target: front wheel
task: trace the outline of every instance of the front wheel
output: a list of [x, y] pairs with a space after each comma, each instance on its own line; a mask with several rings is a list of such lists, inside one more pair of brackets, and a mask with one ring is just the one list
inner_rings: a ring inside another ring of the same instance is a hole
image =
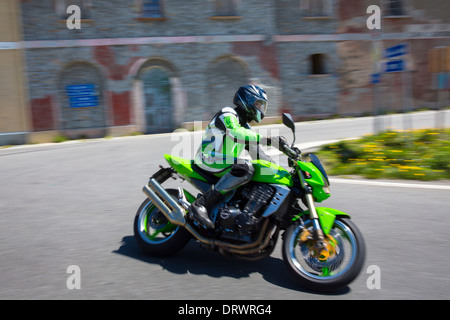
[[[139, 208], [136, 214], [134, 222], [134, 236], [140, 248], [147, 254], [155, 256], [168, 256], [175, 253], [185, 246], [191, 237], [189, 232], [183, 228], [172, 224], [156, 206], [148, 199], [146, 199]], [[177, 194], [177, 190], [169, 189], [167, 191], [172, 197], [176, 198]]]
[[332, 229], [326, 237], [324, 242], [320, 243], [312, 238], [313, 227], [311, 220], [305, 221], [303, 226], [297, 225], [293, 225], [288, 228], [284, 236], [282, 251], [284, 261], [286, 266], [291, 274], [299, 284], [311, 290], [328, 292], [341, 290], [355, 279], [362, 269], [365, 258], [365, 244], [361, 233], [353, 222], [346, 218], [337, 216]]

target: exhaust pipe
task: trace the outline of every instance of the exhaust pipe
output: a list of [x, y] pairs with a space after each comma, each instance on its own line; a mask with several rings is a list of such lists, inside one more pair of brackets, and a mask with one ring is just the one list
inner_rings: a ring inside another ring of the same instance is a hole
[[182, 226], [186, 226], [186, 221], [184, 215], [185, 210], [182, 208], [180, 206], [155, 179], [151, 178], [149, 181], [148, 185], [143, 187], [143, 191], [147, 196], [156, 206], [169, 220], [169, 221], [175, 225]]

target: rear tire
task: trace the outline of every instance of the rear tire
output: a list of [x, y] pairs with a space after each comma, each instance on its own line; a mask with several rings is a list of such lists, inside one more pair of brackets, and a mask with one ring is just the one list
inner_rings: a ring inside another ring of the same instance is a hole
[[[183, 248], [191, 238], [190, 233], [185, 229], [179, 226], [173, 225], [164, 215], [152, 202], [150, 199], [146, 199], [139, 208], [136, 214], [134, 222], [134, 236], [141, 250], [147, 254], [154, 256], [170, 256]], [[175, 189], [168, 189], [166, 190], [172, 197], [176, 198], [178, 193]]]

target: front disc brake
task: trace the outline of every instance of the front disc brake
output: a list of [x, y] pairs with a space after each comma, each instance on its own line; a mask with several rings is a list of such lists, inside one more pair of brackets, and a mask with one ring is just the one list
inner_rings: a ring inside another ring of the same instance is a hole
[[326, 235], [324, 240], [322, 241], [314, 239], [312, 233], [308, 229], [304, 229], [298, 239], [298, 244], [304, 260], [311, 269], [319, 272], [323, 272], [325, 267], [328, 271], [337, 269], [343, 260], [343, 249], [335, 238], [330, 234]]

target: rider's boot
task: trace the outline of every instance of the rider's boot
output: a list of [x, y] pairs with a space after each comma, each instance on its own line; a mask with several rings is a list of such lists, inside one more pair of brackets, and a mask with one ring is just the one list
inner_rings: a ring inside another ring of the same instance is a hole
[[222, 193], [216, 190], [215, 190], [214, 185], [212, 188], [199, 198], [194, 201], [190, 207], [189, 212], [192, 219], [198, 222], [202, 225], [208, 229], [213, 230], [215, 227], [209, 216], [209, 212], [214, 206], [222, 197]]

